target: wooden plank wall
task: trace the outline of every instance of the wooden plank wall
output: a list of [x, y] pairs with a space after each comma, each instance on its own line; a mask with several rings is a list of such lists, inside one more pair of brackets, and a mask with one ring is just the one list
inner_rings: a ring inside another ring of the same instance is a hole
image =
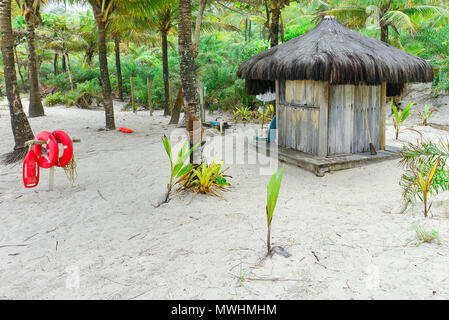
[[369, 151], [369, 139], [366, 131], [362, 107], [364, 107], [366, 111], [370, 133], [374, 146], [379, 150], [380, 138], [380, 117], [381, 95], [381, 86], [365, 86], [343, 85], [329, 86], [329, 117], [328, 140], [328, 155], [359, 153]]
[[[317, 154], [322, 156], [329, 155], [359, 153], [369, 151], [369, 140], [366, 132], [362, 106], [366, 109], [370, 133], [375, 147], [379, 149], [381, 142], [381, 131], [385, 130], [381, 125], [381, 118], [380, 114], [383, 96], [382, 86], [368, 86], [342, 85], [330, 86], [326, 83], [308, 80], [301, 80], [293, 81], [278, 81], [278, 92], [277, 125], [279, 137], [278, 143], [282, 146], [308, 153]], [[329, 118], [324, 117], [320, 118], [320, 106], [323, 111], [327, 110]], [[321, 129], [321, 139], [320, 136], [320, 121], [328, 127]], [[322, 137], [324, 133], [328, 139]], [[323, 108], [324, 104], [329, 108]]]
[[279, 119], [278, 123], [279, 141], [279, 145], [309, 153], [318, 154], [319, 145], [320, 102], [323, 98], [322, 91], [323, 86], [320, 82], [308, 80], [303, 80], [293, 81], [287, 80], [280, 86], [283, 92], [285, 89], [285, 94], [281, 92], [279, 107]]

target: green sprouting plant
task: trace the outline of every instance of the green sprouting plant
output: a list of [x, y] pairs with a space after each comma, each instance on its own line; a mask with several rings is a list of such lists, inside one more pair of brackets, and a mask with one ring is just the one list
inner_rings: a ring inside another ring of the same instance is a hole
[[416, 247], [423, 243], [429, 243], [436, 242], [439, 246], [440, 244], [439, 231], [432, 229], [431, 231], [427, 231], [420, 225], [414, 225], [414, 228], [416, 233], [416, 237], [418, 241], [418, 243], [416, 243]]
[[427, 217], [427, 214], [430, 209], [431, 205], [431, 203], [428, 207], [427, 204], [430, 188], [431, 183], [434, 177], [440, 161], [440, 156], [426, 176], [419, 170], [416, 170], [415, 175], [416, 178], [419, 184], [420, 190], [422, 194], [422, 198], [424, 205], [424, 216]]
[[403, 122], [410, 116], [411, 112], [411, 107], [413, 106], [413, 102], [409, 103], [402, 112], [398, 112], [398, 110], [392, 98], [391, 105], [391, 106], [393, 113], [393, 120], [395, 131], [396, 137], [396, 141], [398, 138], [399, 132]]
[[267, 203], [266, 207], [267, 223], [267, 255], [269, 255], [271, 251], [271, 226], [273, 214], [275, 209], [278, 197], [282, 179], [284, 169], [283, 165], [278, 175], [276, 170], [273, 174], [269, 182], [267, 189]]
[[434, 111], [436, 111], [436, 109], [431, 105], [425, 105], [423, 112], [419, 112], [419, 114], [422, 120], [423, 120], [422, 124], [423, 126], [427, 126], [428, 125], [428, 121]]
[[259, 119], [264, 122], [266, 122], [272, 119], [274, 112], [274, 108], [272, 104], [270, 104], [265, 107], [265, 113], [260, 107], [258, 111], [259, 115]]
[[165, 199], [163, 203], [168, 203], [171, 191], [177, 179], [185, 175], [191, 169], [192, 165], [190, 163], [185, 165], [185, 162], [190, 155], [193, 151], [198, 145], [193, 146], [189, 151], [188, 146], [188, 142], [186, 141], [180, 150], [176, 159], [174, 163], [172, 154], [171, 145], [167, 137], [164, 135], [162, 142], [170, 161], [170, 179], [167, 185], [167, 191]]
[[193, 165], [188, 172], [177, 181], [180, 185], [178, 191], [184, 191], [182, 192], [192, 191], [196, 194], [199, 193], [206, 194], [218, 197], [221, 197], [221, 191], [227, 191], [227, 189], [230, 185], [226, 178], [230, 176], [224, 174], [224, 170], [222, 170], [223, 160], [217, 163], [214, 158], [211, 164], [205, 162]]
[[248, 122], [251, 120], [251, 115], [252, 113], [249, 107], [247, 107], [241, 106], [243, 107], [238, 107], [233, 111], [234, 115], [234, 119], [238, 120], [239, 118], [241, 121]]
[[403, 158], [400, 163], [406, 169], [400, 180], [399, 184], [403, 187], [403, 197], [405, 201], [414, 204], [417, 196], [421, 201], [425, 202], [425, 216], [428, 211], [427, 201], [430, 194], [437, 194], [441, 191], [445, 191], [449, 190], [449, 169], [446, 164], [449, 154], [449, 143], [441, 141], [437, 144], [430, 142], [421, 142], [416, 144], [410, 143], [404, 146], [401, 154]]

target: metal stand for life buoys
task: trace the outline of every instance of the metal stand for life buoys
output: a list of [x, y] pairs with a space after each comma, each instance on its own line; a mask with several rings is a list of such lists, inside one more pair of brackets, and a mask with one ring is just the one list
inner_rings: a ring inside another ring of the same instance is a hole
[[[52, 166], [49, 171], [49, 186], [48, 191], [53, 191], [54, 187], [54, 182], [55, 168], [56, 167]], [[47, 144], [47, 141], [37, 140], [29, 140], [24, 144], [30, 148], [35, 145], [42, 145]], [[78, 143], [82, 141], [79, 139], [72, 139], [72, 143]]]

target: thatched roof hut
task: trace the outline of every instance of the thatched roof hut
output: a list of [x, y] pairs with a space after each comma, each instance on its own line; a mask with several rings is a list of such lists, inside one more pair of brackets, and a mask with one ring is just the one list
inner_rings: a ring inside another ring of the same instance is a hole
[[385, 135], [386, 95], [398, 95], [406, 82], [432, 82], [434, 77], [433, 69], [427, 61], [372, 38], [347, 29], [332, 17], [325, 17], [313, 30], [301, 36], [256, 55], [241, 64], [238, 71], [238, 77], [246, 79], [246, 89], [249, 94], [261, 94], [268, 92], [276, 92], [276, 123], [278, 134], [277, 141], [279, 146], [296, 150], [321, 157], [350, 154], [363, 153], [371, 149], [374, 154], [374, 148], [385, 150]]
[[330, 85], [347, 84], [354, 84], [379, 85], [386, 81], [389, 96], [398, 94], [402, 84], [412, 82], [432, 82], [434, 75], [431, 65], [425, 60], [396, 48], [390, 45], [346, 28], [342, 25], [332, 16], [327, 16], [312, 30], [305, 34], [256, 55], [241, 64], [238, 71], [237, 77], [246, 79], [246, 89], [249, 94], [259, 94], [269, 91], [274, 92], [274, 80], [312, 80], [329, 82]]

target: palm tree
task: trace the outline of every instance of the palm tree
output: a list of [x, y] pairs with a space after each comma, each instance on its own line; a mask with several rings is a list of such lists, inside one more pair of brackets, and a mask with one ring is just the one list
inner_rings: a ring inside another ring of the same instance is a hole
[[158, 29], [161, 37], [162, 51], [163, 72], [164, 88], [164, 116], [170, 115], [170, 94], [169, 77], [168, 54], [168, 35], [170, 31], [174, 28], [174, 22], [177, 15], [177, 0], [165, 0], [162, 4], [151, 9], [147, 18], [149, 23]]
[[162, 2], [164, 0], [83, 0], [65, 0], [72, 3], [79, 2], [87, 2], [91, 5], [97, 25], [98, 31], [98, 51], [102, 88], [103, 96], [105, 107], [106, 125], [106, 129], [111, 130], [115, 130], [115, 124], [112, 94], [107, 58], [106, 40], [107, 38], [107, 25], [113, 12], [119, 8], [127, 10], [127, 14], [131, 17], [140, 14], [141, 10], [149, 8], [152, 6]]
[[115, 123], [114, 114], [111, 85], [109, 75], [106, 44], [106, 26], [110, 15], [116, 8], [119, 1], [117, 0], [87, 0], [92, 7], [98, 30], [98, 52], [103, 96], [106, 121], [106, 129], [111, 130], [115, 130]]
[[26, 152], [25, 141], [34, 139], [34, 136], [27, 118], [24, 112], [20, 98], [16, 75], [14, 56], [14, 41], [11, 23], [11, 0], [0, 0], [0, 22], [2, 38], [1, 45], [4, 69], [4, 75], [11, 119], [11, 125], [15, 143], [14, 151], [5, 156], [5, 162], [11, 163], [23, 158]]
[[[110, 18], [107, 31], [114, 42], [117, 80], [119, 95], [119, 99], [123, 102], [123, 84], [120, 53], [120, 47], [122, 39], [127, 39], [127, 42], [131, 42], [135, 44], [141, 44], [148, 45], [150, 42], [153, 46], [157, 41], [153, 34], [153, 29], [148, 27], [153, 27], [157, 26], [157, 21], [153, 20], [154, 14], [153, 3], [147, 2], [148, 3], [142, 2], [138, 10], [133, 10], [133, 14], [130, 14], [131, 6], [123, 6], [118, 8]], [[164, 83], [166, 86], [168, 91], [168, 82]]]
[[[196, 80], [193, 48], [192, 41], [192, 32], [191, 9], [191, 0], [179, 0], [178, 34], [178, 46], [180, 62], [180, 72], [183, 98], [185, 105], [186, 113], [187, 117], [186, 122], [186, 128], [190, 136], [189, 142], [191, 147], [193, 146], [194, 140], [193, 131], [195, 117], [196, 119], [198, 97], [196, 87]], [[190, 162], [193, 162], [193, 155], [191, 155]], [[200, 125], [200, 131], [202, 135], [201, 123]]]
[[83, 26], [81, 24], [79, 28], [72, 28], [68, 26], [72, 24], [73, 17], [70, 15], [47, 15], [47, 21], [46, 28], [48, 29], [49, 33], [47, 45], [58, 53], [60, 53], [63, 59], [63, 72], [67, 72], [71, 90], [75, 89], [70, 65], [69, 54], [72, 51], [80, 51], [85, 49], [86, 45], [81, 39], [82, 30]]
[[83, 65], [91, 66], [93, 61], [93, 57], [97, 49], [98, 45], [98, 36], [95, 30], [95, 21], [90, 11], [85, 12], [87, 13], [79, 13], [80, 23], [78, 33], [79, 39], [81, 40], [82, 44], [85, 54], [83, 60]]
[[380, 28], [380, 40], [389, 44], [389, 28], [393, 29], [396, 34], [399, 35], [399, 30], [404, 29], [414, 34], [417, 27], [411, 17], [416, 14], [436, 16], [448, 16], [449, 12], [446, 6], [440, 5], [416, 4], [420, 1], [402, 1], [384, 0], [358, 1], [350, 0], [339, 4], [342, 6], [332, 9], [323, 10], [319, 12], [319, 16], [329, 15], [333, 15], [339, 20], [346, 23], [350, 27], [360, 28], [368, 24], [373, 24]]
[[25, 18], [27, 25], [27, 31], [28, 53], [29, 57], [28, 62], [29, 67], [30, 85], [29, 112], [29, 117], [37, 117], [45, 115], [43, 106], [41, 101], [39, 87], [37, 56], [35, 42], [36, 40], [35, 27], [41, 23], [42, 19], [40, 15], [40, 6], [47, 1], [45, 0], [22, 0], [22, 14]]
[[196, 84], [192, 38], [192, 32], [191, 25], [192, 27], [191, 12], [191, 0], [179, 0], [178, 45], [179, 43], [180, 73], [184, 99], [189, 107], [193, 110], [197, 111], [197, 99]]

